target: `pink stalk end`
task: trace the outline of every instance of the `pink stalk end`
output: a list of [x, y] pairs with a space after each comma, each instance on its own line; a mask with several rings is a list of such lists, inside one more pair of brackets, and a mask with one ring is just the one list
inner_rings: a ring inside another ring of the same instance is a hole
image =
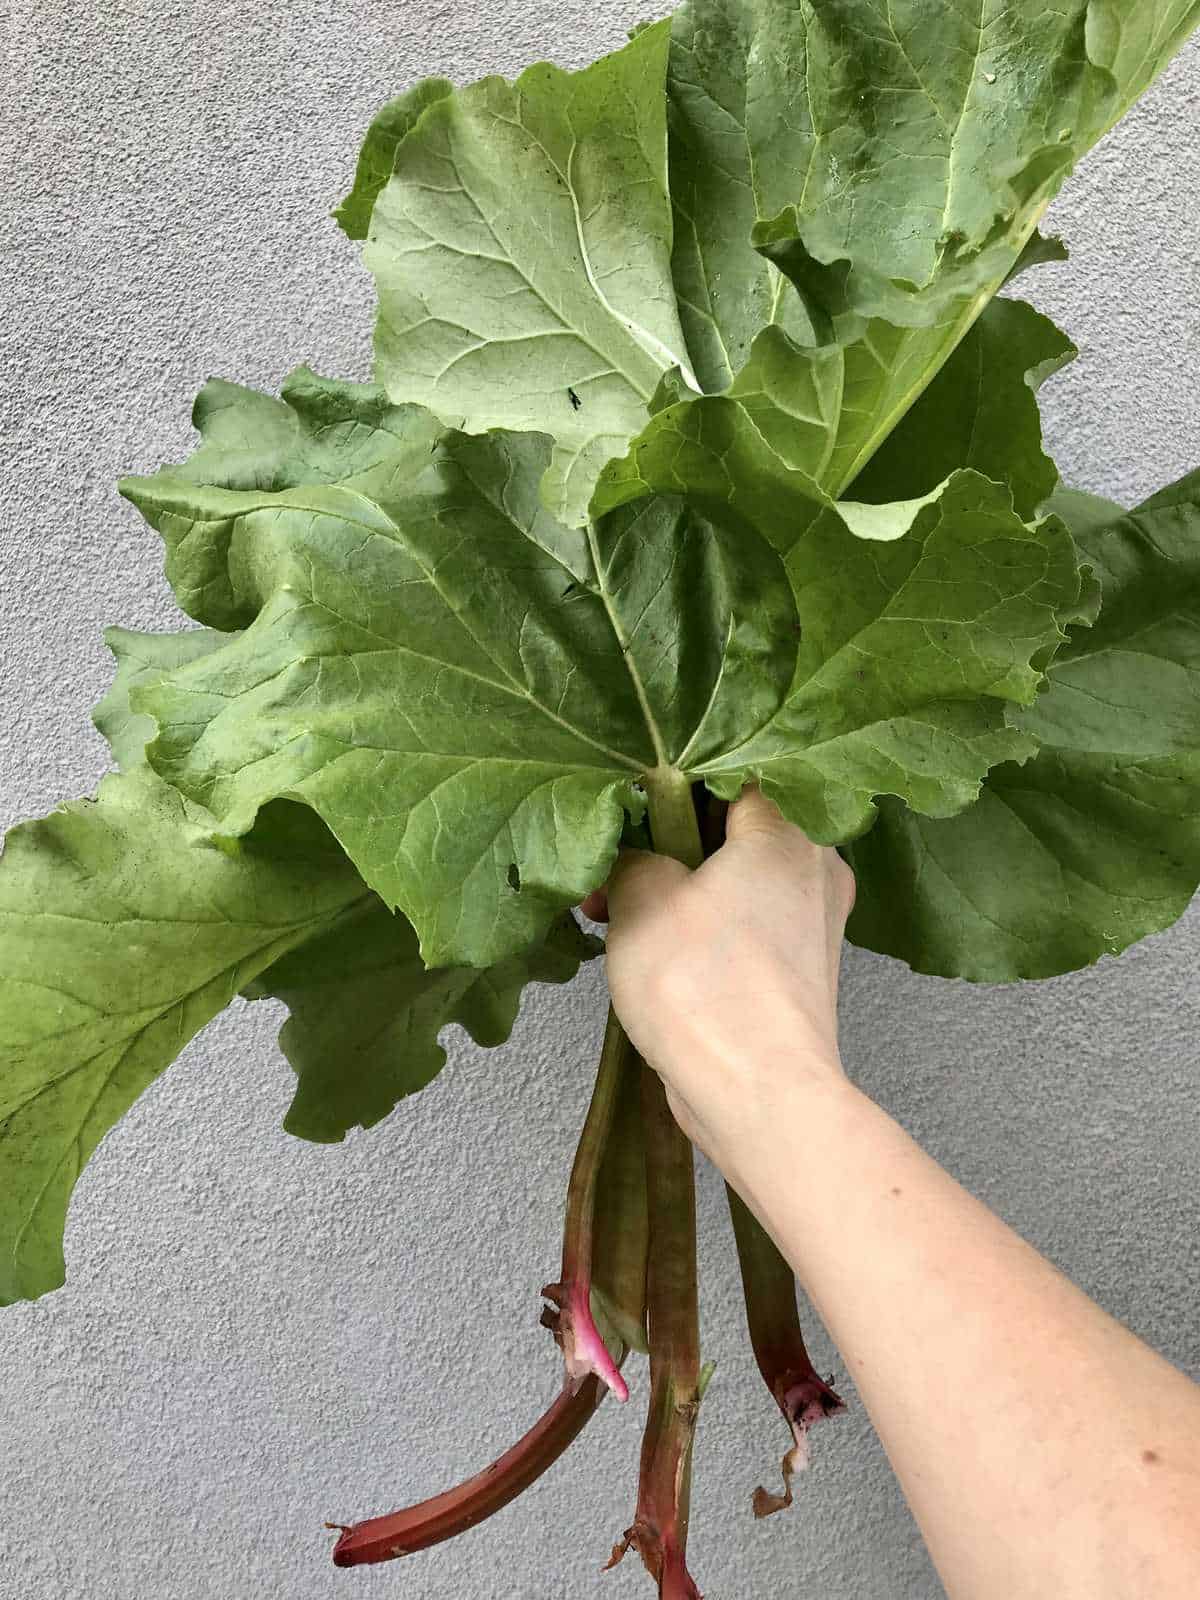
[[637, 1550], [647, 1570], [657, 1583], [660, 1600], [703, 1600], [701, 1595], [688, 1569], [685, 1554], [677, 1539], [671, 1535], [657, 1536], [651, 1529], [635, 1522], [615, 1547], [603, 1570], [609, 1570], [618, 1564], [630, 1548]]
[[576, 1279], [566, 1283], [561, 1282], [544, 1286], [542, 1293], [556, 1309], [544, 1308], [542, 1323], [550, 1328], [563, 1355], [565, 1370], [568, 1380], [581, 1380], [590, 1374], [600, 1378], [620, 1403], [629, 1399], [628, 1386], [598, 1330], [591, 1310], [589, 1289], [586, 1282]]
[[[399, 1511], [339, 1528], [333, 1559], [337, 1566], [373, 1564], [426, 1549], [473, 1527], [516, 1498], [561, 1456], [610, 1391], [624, 1401], [629, 1391], [620, 1371], [629, 1339], [640, 1345], [645, 1314], [647, 1206], [639, 1120], [640, 1063], [611, 1018], [595, 1092], [574, 1166], [568, 1200], [562, 1280], [542, 1292], [556, 1304], [544, 1308], [542, 1318], [563, 1350], [567, 1369], [563, 1388], [544, 1414], [520, 1440], [484, 1470], [454, 1488]], [[600, 1306], [612, 1308], [614, 1356], [602, 1338], [591, 1310], [590, 1285], [594, 1276]]]

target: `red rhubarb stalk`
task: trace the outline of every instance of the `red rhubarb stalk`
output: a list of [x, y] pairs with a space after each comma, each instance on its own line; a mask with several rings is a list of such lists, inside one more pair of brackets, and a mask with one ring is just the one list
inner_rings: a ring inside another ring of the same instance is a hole
[[554, 1463], [592, 1417], [606, 1390], [596, 1377], [590, 1376], [578, 1383], [567, 1383], [547, 1411], [515, 1445], [482, 1471], [452, 1489], [397, 1512], [343, 1526], [333, 1552], [334, 1565], [342, 1566], [376, 1563], [422, 1550], [466, 1531], [510, 1503]]
[[641, 1455], [639, 1490], [635, 1519], [613, 1551], [609, 1566], [615, 1565], [632, 1546], [658, 1585], [661, 1600], [701, 1600], [686, 1563], [692, 1448], [701, 1391], [696, 1283], [695, 1218], [692, 1149], [671, 1115], [660, 1079], [650, 1068], [643, 1069], [643, 1100], [651, 1226], [648, 1281], [651, 1392]]
[[[672, 1117], [661, 1080], [652, 1069], [642, 1068], [642, 1106], [650, 1228], [647, 1281], [650, 1376], [650, 1399], [641, 1452], [638, 1500], [633, 1524], [613, 1550], [610, 1567], [634, 1547], [658, 1586], [660, 1600], [701, 1600], [686, 1563], [693, 1440], [702, 1391], [699, 1343], [693, 1148]], [[646, 782], [651, 836], [655, 849], [696, 868], [703, 856], [690, 787], [679, 773], [661, 767]]]
[[793, 1272], [772, 1241], [733, 1189], [726, 1187], [735, 1236], [752, 1348], [763, 1379], [792, 1432], [793, 1443], [782, 1459], [783, 1494], [772, 1493], [760, 1485], [752, 1500], [755, 1517], [766, 1517], [792, 1504], [792, 1476], [809, 1465], [809, 1431], [815, 1423], [846, 1410], [842, 1400], [814, 1369], [801, 1335]]
[[550, 1327], [562, 1351], [567, 1380], [579, 1380], [592, 1373], [601, 1379], [623, 1403], [628, 1397], [628, 1388], [597, 1327], [592, 1308], [593, 1261], [598, 1178], [611, 1136], [623, 1079], [631, 1047], [610, 1007], [594, 1090], [574, 1161], [568, 1191], [560, 1280], [545, 1286], [541, 1294], [553, 1304], [543, 1312], [543, 1322]]
[[[587, 1205], [573, 1204], [574, 1227], [586, 1226], [591, 1239], [588, 1251], [567, 1246], [569, 1262], [590, 1261], [592, 1284], [612, 1351], [604, 1350], [615, 1372], [623, 1360], [627, 1346], [645, 1348], [647, 1223], [646, 1179], [642, 1152], [640, 1094], [641, 1064], [623, 1034], [614, 1042], [610, 1026], [599, 1076], [612, 1091], [608, 1134], [576, 1170], [590, 1173], [591, 1198]], [[567, 1375], [561, 1393], [523, 1438], [481, 1472], [456, 1487], [389, 1515], [372, 1518], [342, 1529], [332, 1557], [339, 1566], [375, 1563], [422, 1550], [466, 1531], [510, 1503], [555, 1462], [594, 1414], [608, 1387], [594, 1372], [578, 1377]], [[586, 1143], [595, 1132], [595, 1123], [583, 1136]]]

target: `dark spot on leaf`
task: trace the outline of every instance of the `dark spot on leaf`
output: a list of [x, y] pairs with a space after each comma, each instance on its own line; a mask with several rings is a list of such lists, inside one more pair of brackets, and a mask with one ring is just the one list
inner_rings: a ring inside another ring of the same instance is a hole
[[573, 388], [568, 387], [567, 393], [572, 407], [575, 411], [580, 410], [582, 403], [579, 397]]
[[506, 875], [506, 879], [509, 887], [515, 892], [519, 892], [521, 887], [521, 881], [519, 869], [516, 863], [514, 862], [509, 864]]

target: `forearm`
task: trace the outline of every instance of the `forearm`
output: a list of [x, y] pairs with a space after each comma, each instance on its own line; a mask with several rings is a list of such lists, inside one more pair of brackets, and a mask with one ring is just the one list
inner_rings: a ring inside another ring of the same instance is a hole
[[737, 1148], [718, 1152], [733, 1181], [791, 1263], [845, 1359], [953, 1600], [1155, 1600], [1200, 1594], [1200, 1389], [1113, 1320], [926, 1156], [892, 1119], [837, 1074], [788, 1076], [754, 1130], [739, 1129]]

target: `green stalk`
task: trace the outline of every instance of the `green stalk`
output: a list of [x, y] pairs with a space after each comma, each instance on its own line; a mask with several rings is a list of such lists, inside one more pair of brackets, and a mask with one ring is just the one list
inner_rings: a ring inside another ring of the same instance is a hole
[[653, 847], [658, 853], [671, 856], [693, 869], [701, 865], [704, 855], [690, 782], [683, 773], [671, 767], [659, 767], [647, 774], [645, 781], [649, 826]]
[[610, 1348], [618, 1341], [631, 1350], [647, 1353], [646, 1290], [649, 1226], [644, 1137], [641, 1104], [641, 1061], [622, 1031], [624, 1050], [611, 1131], [598, 1178], [593, 1232], [592, 1301], [596, 1319]]
[[[613, 1551], [612, 1566], [633, 1546], [657, 1583], [661, 1600], [701, 1600], [686, 1562], [693, 1439], [702, 1390], [699, 1343], [694, 1175], [691, 1145], [672, 1117], [660, 1078], [647, 1066], [642, 1072], [642, 1106], [650, 1222], [650, 1242], [647, 1277], [651, 1392], [641, 1455], [638, 1499], [634, 1522]], [[688, 780], [672, 769], [659, 768], [647, 781], [650, 832], [655, 849], [695, 868], [704, 858]]]

